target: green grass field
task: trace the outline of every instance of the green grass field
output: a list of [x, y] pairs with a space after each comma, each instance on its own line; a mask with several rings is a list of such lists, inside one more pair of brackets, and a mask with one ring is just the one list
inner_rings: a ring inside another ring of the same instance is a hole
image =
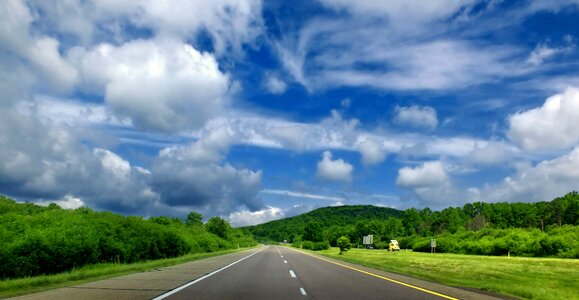
[[15, 296], [33, 293], [51, 289], [81, 284], [86, 282], [98, 280], [150, 270], [174, 265], [210, 257], [236, 252], [237, 250], [228, 250], [219, 252], [205, 253], [199, 253], [191, 254], [175, 258], [156, 260], [138, 263], [128, 264], [100, 264], [87, 266], [68, 272], [58, 274], [37, 276], [27, 278], [4, 280], [0, 281], [0, 299]]
[[435, 254], [411, 252], [390, 252], [379, 250], [351, 249], [343, 255], [338, 255], [339, 248], [332, 248], [328, 250], [314, 252], [322, 255], [374, 268], [397, 273], [459, 287], [470, 287], [525, 299], [563, 299], [567, 300], [579, 299], [579, 260], [575, 259], [504, 257], [449, 254]]

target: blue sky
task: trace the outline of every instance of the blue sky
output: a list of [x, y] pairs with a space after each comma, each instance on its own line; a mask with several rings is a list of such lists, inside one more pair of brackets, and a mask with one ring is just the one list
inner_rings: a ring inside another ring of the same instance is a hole
[[578, 189], [579, 177], [579, 2], [571, 0], [549, 1], [348, 1], [342, 0], [288, 1], [227, 0], [205, 1], [38, 1], [8, 0], [0, 4], [0, 115], [5, 125], [0, 127], [0, 192], [19, 200], [43, 204], [54, 202], [68, 208], [83, 206], [131, 215], [166, 215], [182, 217], [194, 209], [207, 217], [220, 215], [238, 226], [296, 215], [324, 205], [368, 204], [405, 209], [411, 207], [439, 209], [475, 201], [544, 201]]

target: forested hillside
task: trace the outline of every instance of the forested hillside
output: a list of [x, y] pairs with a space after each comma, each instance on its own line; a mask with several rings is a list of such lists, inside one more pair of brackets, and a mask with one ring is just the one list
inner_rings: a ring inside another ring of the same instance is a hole
[[372, 221], [380, 222], [391, 217], [401, 218], [404, 212], [390, 208], [378, 207], [367, 205], [350, 206], [326, 207], [317, 209], [307, 213], [293, 217], [274, 221], [258, 225], [245, 227], [253, 234], [255, 238], [261, 241], [282, 241], [286, 240], [292, 242], [297, 239], [299, 240], [303, 234], [306, 224], [313, 222], [319, 224], [328, 235], [343, 228], [361, 221], [367, 222]]
[[[402, 247], [411, 248], [417, 251], [430, 251], [430, 238], [434, 237], [438, 239], [437, 246], [439, 251], [446, 252], [497, 255], [505, 255], [510, 252], [517, 255], [542, 256], [579, 257], [579, 199], [579, 193], [573, 192], [548, 202], [526, 203], [489, 203], [479, 202], [466, 204], [462, 207], [447, 208], [441, 211], [433, 211], [428, 208], [420, 209], [413, 208], [403, 211], [370, 206], [348, 206], [323, 208], [291, 218], [248, 227], [257, 239], [262, 240], [297, 242], [306, 241], [320, 242], [327, 241], [334, 247], [339, 236], [347, 236], [355, 246], [361, 244], [362, 236], [370, 234], [374, 235], [374, 248], [385, 248], [389, 239], [399, 239]], [[308, 234], [306, 228], [319, 228], [319, 236]]]
[[107, 263], [129, 263], [154, 259], [173, 257], [196, 252], [209, 252], [241, 246], [249, 246], [257, 244], [248, 232], [230, 227], [227, 222], [217, 217], [211, 218], [205, 225], [201, 221], [203, 216], [192, 211], [185, 222], [178, 218], [156, 217], [146, 220], [142, 217], [124, 216], [108, 212], [97, 212], [87, 208], [81, 208], [74, 210], [65, 210], [54, 204], [44, 207], [28, 203], [18, 203], [0, 195], [0, 279], [21, 277], [62, 272], [88, 264]]

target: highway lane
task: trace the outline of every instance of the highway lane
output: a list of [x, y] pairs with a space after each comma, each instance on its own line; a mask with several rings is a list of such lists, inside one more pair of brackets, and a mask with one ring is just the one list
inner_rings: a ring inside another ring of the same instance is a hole
[[324, 261], [312, 257], [286, 248], [283, 255], [288, 258], [288, 262], [291, 268], [298, 270], [300, 278], [303, 282], [308, 293], [315, 299], [399, 299], [403, 300], [432, 299], [440, 300], [444, 298], [427, 293], [366, 274]]
[[177, 293], [166, 298], [174, 300], [181, 299], [292, 299], [303, 298], [300, 288], [301, 284], [297, 278], [293, 278], [287, 263], [284, 263], [281, 255], [275, 247], [268, 247], [249, 258], [211, 276], [204, 279]]
[[[180, 290], [169, 295], [163, 295], [155, 299], [406, 299], [410, 300], [421, 299], [452, 299], [457, 296], [441, 294], [415, 286], [407, 286], [389, 281], [348, 267], [319, 259], [295, 250], [283, 247], [270, 246], [246, 259], [199, 280]], [[490, 299], [490, 297], [468, 292], [469, 297], [460, 297], [472, 299]]]

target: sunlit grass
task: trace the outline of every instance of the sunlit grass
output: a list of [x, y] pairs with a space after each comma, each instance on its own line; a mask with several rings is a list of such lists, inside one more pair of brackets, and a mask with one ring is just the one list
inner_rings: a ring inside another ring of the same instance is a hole
[[100, 264], [85, 266], [69, 272], [51, 275], [44, 275], [18, 279], [4, 280], [0, 281], [0, 298], [9, 297], [37, 292], [45, 290], [81, 284], [86, 282], [104, 279], [158, 268], [165, 267], [205, 258], [237, 252], [237, 250], [218, 251], [220, 252], [190, 254], [176, 258], [162, 259], [130, 264]]
[[366, 266], [437, 282], [452, 286], [476, 288], [525, 299], [579, 299], [579, 259], [534, 258], [484, 256], [449, 254], [436, 254], [412, 252], [389, 252], [378, 250], [352, 249], [343, 255], [338, 255], [339, 248], [332, 248], [328, 250], [314, 252], [323, 255]]

